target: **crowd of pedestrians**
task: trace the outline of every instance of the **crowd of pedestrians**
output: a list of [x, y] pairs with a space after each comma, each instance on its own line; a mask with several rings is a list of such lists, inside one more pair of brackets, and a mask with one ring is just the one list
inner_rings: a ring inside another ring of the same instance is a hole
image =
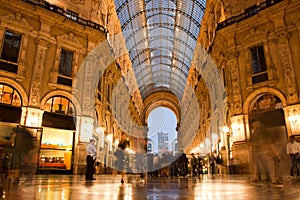
[[[187, 176], [189, 175], [195, 177], [200, 175], [209, 173], [214, 174], [220, 174], [221, 172], [217, 166], [223, 164], [222, 158], [217, 159], [217, 155], [213, 154], [212, 153], [213, 157], [207, 156], [203, 156], [192, 154], [188, 155], [182, 152], [178, 155], [174, 155], [170, 152], [161, 155], [150, 153], [147, 154], [147, 171], [149, 176], [154, 177], [166, 177]], [[219, 163], [216, 163], [218, 159]]]

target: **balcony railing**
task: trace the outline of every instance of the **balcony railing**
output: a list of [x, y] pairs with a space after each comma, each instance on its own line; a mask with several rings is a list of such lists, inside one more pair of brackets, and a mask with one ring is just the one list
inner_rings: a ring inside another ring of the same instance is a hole
[[79, 24], [85, 26], [95, 29], [102, 32], [107, 33], [107, 30], [101, 25], [86, 19], [76, 16], [75, 18], [74, 15], [70, 14], [70, 11], [64, 9], [55, 5], [51, 4], [46, 1], [42, 0], [21, 0], [23, 1], [30, 4], [41, 7], [55, 13], [65, 17], [67, 19], [74, 22]]

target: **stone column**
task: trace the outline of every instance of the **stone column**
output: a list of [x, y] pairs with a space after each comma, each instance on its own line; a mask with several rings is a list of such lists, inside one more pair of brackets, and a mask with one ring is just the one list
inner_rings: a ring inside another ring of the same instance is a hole
[[29, 106], [32, 107], [38, 107], [40, 106], [40, 102], [42, 87], [42, 83], [44, 68], [45, 61], [46, 55], [47, 50], [49, 46], [49, 44], [45, 39], [39, 38], [36, 40], [37, 44], [37, 48], [35, 60], [35, 63], [33, 67], [33, 73], [31, 83], [31, 87], [29, 99]]
[[277, 34], [277, 42], [278, 50], [281, 62], [282, 62], [282, 66], [284, 73], [284, 80], [286, 88], [285, 87], [286, 92], [287, 102], [289, 104], [293, 104], [298, 102], [298, 95], [295, 76], [295, 72], [293, 64], [293, 61], [289, 44], [289, 40], [290, 34], [286, 32], [282, 32]]
[[239, 70], [237, 62], [237, 58], [239, 54], [238, 52], [234, 52], [232, 53], [231, 54], [229, 60], [227, 63], [231, 73], [231, 78], [233, 101], [234, 108], [233, 109], [234, 114], [241, 114], [242, 112], [242, 104], [241, 87], [239, 73], [240, 73]]

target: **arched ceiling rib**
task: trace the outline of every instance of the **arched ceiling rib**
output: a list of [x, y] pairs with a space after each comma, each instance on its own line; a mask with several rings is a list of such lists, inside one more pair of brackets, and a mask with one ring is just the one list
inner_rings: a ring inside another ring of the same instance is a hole
[[117, 14], [120, 20], [127, 47], [141, 95], [144, 101], [150, 95], [155, 92], [170, 92], [176, 95], [177, 99], [181, 99], [185, 88], [186, 81], [191, 63], [197, 38], [201, 27], [201, 22], [205, 9], [206, 0], [115, 0]]

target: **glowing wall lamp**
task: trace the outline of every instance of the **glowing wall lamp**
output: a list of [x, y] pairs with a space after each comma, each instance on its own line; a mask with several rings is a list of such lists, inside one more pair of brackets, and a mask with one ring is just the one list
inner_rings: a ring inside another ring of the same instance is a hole
[[226, 134], [228, 134], [230, 130], [228, 126], [226, 124], [224, 127], [223, 125], [223, 130], [222, 131]]
[[240, 125], [236, 123], [233, 123], [232, 126], [232, 130], [233, 134], [238, 134], [240, 130]]
[[292, 115], [288, 117], [289, 120], [291, 125], [294, 126], [297, 124], [297, 120], [298, 116], [296, 115]]
[[114, 143], [117, 147], [119, 143], [119, 141], [118, 137], [117, 139], [115, 139]]

